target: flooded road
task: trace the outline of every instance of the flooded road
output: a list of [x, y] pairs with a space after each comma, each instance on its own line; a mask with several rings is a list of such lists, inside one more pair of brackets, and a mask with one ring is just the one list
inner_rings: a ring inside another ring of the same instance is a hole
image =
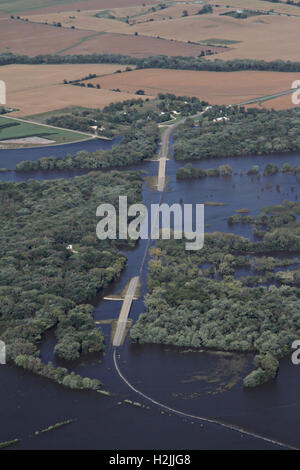
[[[261, 449], [278, 448], [275, 444], [223, 428], [211, 423], [200, 423], [144, 402], [121, 380], [114, 367], [111, 341], [111, 325], [107, 323], [101, 325], [106, 337], [107, 350], [104, 355], [87, 356], [67, 366], [83, 375], [100, 379], [113, 397], [105, 397], [96, 393], [72, 391], [12, 366], [0, 366], [0, 405], [1, 415], [0, 442], [19, 437], [23, 439], [17, 448], [124, 449], [168, 448], [173, 449]], [[243, 390], [242, 380], [252, 368], [252, 355], [224, 354], [157, 345], [144, 345], [130, 344], [128, 337], [120, 350], [119, 364], [121, 371], [134, 387], [161, 403], [188, 414], [215, 418], [300, 448], [300, 369], [292, 365], [289, 358], [282, 360], [277, 380], [253, 390]], [[212, 177], [190, 181], [176, 181], [176, 171], [187, 162], [167, 161], [168, 182], [162, 201], [170, 204], [181, 201], [185, 203], [224, 202], [226, 206], [205, 206], [206, 231], [229, 231], [252, 238], [252, 229], [250, 225], [228, 227], [227, 218], [242, 208], [249, 208], [249, 214], [257, 216], [263, 206], [280, 203], [285, 199], [294, 200], [300, 195], [298, 176], [279, 173], [274, 176], [255, 178], [245, 174], [256, 163], [262, 168], [268, 163], [300, 165], [300, 154], [242, 157], [195, 162], [194, 165], [206, 169], [226, 163], [233, 167], [233, 177]], [[119, 294], [138, 273], [145, 251], [147, 242], [141, 239], [135, 249], [124, 250], [128, 260], [127, 266], [120, 279], [106, 291], [106, 295]], [[143, 194], [144, 204], [159, 203], [160, 194], [148, 186], [146, 178], [157, 175], [158, 162], [148, 162], [129, 169], [146, 170]], [[122, 302], [94, 299], [96, 321], [104, 321], [118, 318]], [[147, 294], [148, 254], [141, 274], [141, 298], [133, 302], [130, 317], [134, 322], [144, 310], [143, 297]], [[41, 357], [45, 362], [52, 361], [56, 364], [66, 365], [54, 356], [55, 335], [48, 331], [41, 346]], [[71, 417], [73, 425], [33, 438], [34, 431]], [[123, 403], [128, 398], [133, 401], [138, 399], [145, 408]], [[3, 155], [0, 151], [0, 166], [5, 167]], [[81, 172], [70, 172], [68, 177], [73, 177]], [[32, 158], [29, 153], [23, 160]], [[276, 185], [280, 185], [280, 191], [276, 190]]]

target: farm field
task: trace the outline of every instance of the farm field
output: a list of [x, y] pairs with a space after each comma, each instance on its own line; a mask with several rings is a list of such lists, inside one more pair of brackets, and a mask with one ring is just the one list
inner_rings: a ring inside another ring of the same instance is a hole
[[[299, 78], [299, 74], [295, 73], [269, 72], [244, 71], [242, 72], [206, 72], [174, 70], [150, 69], [145, 69], [108, 76], [101, 78], [101, 84], [102, 88], [118, 88], [123, 92], [133, 93], [138, 89], [144, 90], [146, 95], [156, 96], [159, 93], [173, 93], [177, 95], [196, 96], [213, 104], [230, 104], [237, 103], [255, 98], [282, 92], [290, 89], [293, 81]], [[286, 107], [293, 107], [290, 94], [285, 97]], [[273, 101], [269, 101], [267, 106], [272, 105]], [[96, 80], [91, 80], [87, 82], [96, 83]], [[274, 99], [274, 108], [276, 103]]]
[[60, 50], [81, 42], [92, 33], [88, 32], [75, 30], [67, 30], [58, 28], [48, 25], [42, 25], [34, 23], [30, 23], [9, 18], [5, 18], [0, 20], [0, 53], [7, 53], [22, 54], [31, 56], [35, 56], [41, 54], [55, 54]]
[[[134, 7], [117, 9], [86, 11], [71, 11], [60, 13], [46, 13], [29, 16], [31, 22], [54, 23], [60, 22], [64, 28], [89, 31], [110, 33], [127, 35], [126, 40], [131, 36], [137, 34], [141, 37], [147, 36], [182, 42], [189, 42], [207, 45], [225, 45], [229, 47], [222, 53], [222, 60], [243, 58], [271, 60], [281, 59], [286, 60], [298, 60], [298, 34], [300, 23], [300, 8], [294, 6], [291, 14], [299, 16], [291, 16], [275, 14], [252, 16], [246, 19], [240, 19], [222, 15], [240, 4], [237, 0], [231, 8], [226, 8], [225, 4], [214, 8], [214, 12], [210, 14], [196, 15], [197, 11], [201, 8], [200, 4], [194, 5], [188, 4], [172, 5], [165, 9], [149, 13], [149, 8], [145, 6], [140, 8]], [[255, 3], [260, 10], [270, 11], [274, 6], [289, 10], [290, 6], [257, 0]], [[185, 9], [188, 16], [182, 16]], [[157, 53], [154, 47], [152, 52]], [[88, 42], [84, 45], [88, 48]], [[126, 23], [126, 12], [128, 17]]]
[[171, 21], [160, 21], [135, 25], [134, 27], [138, 34], [156, 36], [158, 35], [167, 39], [175, 39], [181, 41], [190, 41], [207, 44], [226, 43], [230, 45], [230, 49], [222, 53], [222, 60], [244, 58], [255, 59], [274, 60], [278, 59], [287, 60], [298, 60], [299, 54], [297, 45], [299, 36], [300, 18], [272, 15], [252, 17], [243, 20], [230, 17], [213, 14], [214, 15], [204, 15], [175, 19]]
[[44, 144], [65, 143], [83, 140], [89, 138], [80, 133], [61, 130], [24, 122], [0, 116], [0, 148], [9, 144], [19, 144], [23, 146], [25, 144], [33, 145], [35, 144], [39, 145]]
[[132, 98], [136, 98], [136, 95], [127, 92], [123, 93], [114, 92], [107, 89], [97, 90], [70, 85], [64, 85], [63, 80], [69, 81], [86, 77], [89, 73], [96, 74], [103, 77], [108, 74], [112, 77], [112, 73], [117, 70], [124, 70], [125, 66], [115, 65], [67, 65], [13, 65], [1, 67], [1, 79], [5, 81], [7, 85], [7, 106], [16, 109], [12, 114], [14, 116], [23, 117], [55, 110], [71, 106], [82, 106], [92, 108], [102, 108], [110, 103], [125, 100]]
[[57, 28], [52, 25], [48, 25], [22, 21], [16, 19], [6, 18], [1, 19], [0, 36], [0, 53], [10, 53], [34, 56], [41, 54], [88, 54], [97, 53], [128, 54], [135, 57], [142, 57], [155, 54], [159, 51], [162, 54], [170, 56], [174, 55], [191, 56], [199, 56], [202, 51], [223, 52], [225, 48], [194, 44], [145, 36], [124, 35], [115, 33], [107, 33], [74, 29]]
[[[13, 2], [8, 0], [0, 0], [0, 14], [24, 13], [28, 13], [34, 11], [36, 12], [43, 11], [41, 12], [66, 11], [73, 9], [91, 9], [100, 8], [98, 9], [110, 8], [112, 3], [111, 0], [80, 0], [82, 1], [74, 0], [51, 0], [51, 6], [49, 6], [49, 0], [14, 0]], [[121, 7], [135, 5], [140, 5], [140, 0], [113, 0], [114, 7]], [[148, 4], [155, 4], [158, 0], [144, 0], [143, 3]]]
[[161, 54], [168, 56], [192, 56], [196, 57], [200, 55], [202, 51], [211, 51], [215, 53], [219, 53], [227, 50], [222, 47], [207, 46], [171, 40], [162, 39], [146, 36], [125, 35], [113, 33], [105, 33], [103, 34], [91, 36], [87, 39], [79, 43], [60, 51], [63, 55], [70, 54], [90, 54], [94, 53], [127, 54], [133, 57], [145, 57], [150, 55]]

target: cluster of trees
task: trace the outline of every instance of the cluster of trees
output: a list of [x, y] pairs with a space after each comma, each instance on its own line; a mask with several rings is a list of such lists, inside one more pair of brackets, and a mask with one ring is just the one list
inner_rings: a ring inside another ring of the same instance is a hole
[[213, 7], [211, 5], [207, 4], [205, 5], [199, 10], [197, 14], [199, 15], [213, 13]]
[[213, 168], [207, 169], [195, 168], [190, 162], [183, 167], [179, 168], [176, 174], [177, 179], [182, 180], [186, 179], [201, 178], [209, 176], [230, 176], [232, 173], [232, 167], [229, 165], [220, 165], [219, 168]]
[[73, 360], [79, 358], [81, 354], [100, 352], [105, 349], [104, 342], [104, 338], [101, 329], [95, 329], [95, 326], [92, 314], [94, 309], [91, 305], [80, 305], [69, 312], [68, 317], [59, 322], [56, 331], [56, 336], [59, 340], [54, 349], [56, 355], [66, 360]]
[[277, 174], [279, 172], [279, 168], [278, 166], [274, 164], [268, 163], [265, 167], [263, 172], [264, 176], [269, 176]]
[[[100, 203], [109, 203], [117, 205], [120, 194], [127, 195], [131, 204], [141, 201], [142, 178], [137, 172], [118, 173], [114, 172], [103, 174], [98, 172], [72, 179], [40, 182], [30, 179], [28, 183], [0, 183], [0, 217], [1, 227], [0, 250], [0, 336], [7, 346], [8, 359], [25, 368], [69, 386], [83, 388], [94, 388], [95, 383], [60, 369], [56, 369], [50, 364], [43, 364], [39, 359], [39, 345], [45, 332], [51, 328], [55, 329], [58, 342], [55, 348], [55, 354], [67, 360], [77, 359], [81, 354], [104, 351], [104, 339], [101, 329], [96, 328], [92, 317], [93, 307], [86, 304], [104, 288], [119, 277], [126, 264], [126, 256], [119, 251], [118, 240], [99, 241], [96, 236], [96, 209]], [[73, 251], [67, 248], [73, 244]]]
[[134, 65], [139, 69], [152, 68], [175, 69], [209, 71], [233, 71], [252, 70], [271, 71], [294, 72], [300, 71], [300, 62], [284, 61], [279, 59], [268, 62], [263, 60], [241, 59], [230, 60], [226, 61], [218, 59], [211, 61], [203, 59], [203, 50], [200, 57], [190, 57], [157, 55], [140, 58], [132, 57], [128, 55], [114, 54], [99, 54], [81, 55], [77, 54], [71, 55], [39, 55], [34, 57], [30, 57], [25, 55], [15, 55], [11, 53], [4, 53], [0, 55], [0, 65], [19, 64], [90, 64], [109, 63], [127, 65]]
[[208, 103], [204, 101], [200, 102], [198, 98], [183, 96], [179, 97], [172, 94], [163, 94], [159, 93], [158, 100], [149, 101], [149, 99], [143, 100], [141, 98], [128, 100], [122, 102], [112, 103], [103, 109], [78, 110], [76, 109], [68, 113], [53, 116], [47, 120], [47, 124], [85, 132], [90, 130], [91, 126], [96, 126], [105, 130], [100, 134], [110, 137], [124, 131], [128, 130], [133, 126], [140, 128], [150, 121], [158, 123], [168, 121], [172, 118], [172, 114], [174, 110], [181, 113], [183, 117], [196, 114], [201, 111]]
[[60, 367], [54, 367], [52, 363], [45, 364], [37, 357], [33, 355], [27, 355], [23, 354], [15, 357], [15, 364], [20, 367], [26, 370], [54, 381], [66, 387], [73, 389], [88, 389], [97, 390], [101, 384], [99, 380], [86, 377], [84, 378], [74, 372], [69, 372], [66, 368]]
[[253, 216], [249, 215], [245, 215], [235, 214], [235, 215], [228, 217], [228, 219], [227, 220], [229, 225], [239, 224], [240, 223], [247, 224], [254, 223], [255, 219]]
[[[152, 261], [150, 262], [149, 293], [146, 297], [146, 312], [142, 314], [130, 333], [132, 342], [172, 344], [179, 346], [201, 348], [211, 348], [224, 351], [235, 351], [255, 353], [255, 370], [243, 380], [246, 387], [252, 387], [263, 383], [276, 376], [278, 365], [278, 359], [290, 352], [293, 340], [300, 336], [300, 271], [277, 272], [276, 277], [272, 271], [268, 271], [269, 280], [276, 279], [276, 285], [267, 286], [258, 283], [252, 288], [250, 280], [242, 278], [238, 279], [234, 276], [237, 267], [250, 266], [253, 253], [300, 251], [299, 237], [289, 228], [288, 233], [284, 227], [273, 228], [266, 232], [262, 242], [252, 242], [245, 238], [232, 234], [221, 233], [207, 234], [203, 249], [197, 252], [186, 252], [184, 242], [177, 240], [160, 240], [152, 251]], [[293, 264], [296, 259], [283, 260], [279, 258], [256, 257], [254, 261], [258, 270]], [[290, 211], [292, 203], [286, 204]]]
[[262, 0], [264, 1], [268, 1], [272, 3], [279, 3], [291, 5], [300, 7], [300, 2], [296, 2], [293, 0], [286, 0], [288, 1], [280, 0]]
[[244, 9], [241, 11], [237, 11], [237, 10], [226, 12], [221, 14], [221, 16], [230, 16], [237, 19], [246, 19], [253, 16], [266, 15], [267, 15], [270, 13], [268, 12], [256, 10]]
[[284, 164], [282, 170], [283, 173], [294, 174], [299, 173], [300, 171], [300, 166], [293, 166], [289, 163], [288, 162]]
[[16, 165], [15, 170], [21, 172], [41, 170], [83, 169], [98, 169], [125, 166], [138, 163], [148, 158], [153, 158], [157, 148], [157, 142], [159, 135], [158, 127], [155, 123], [149, 122], [141, 129], [133, 127], [123, 136], [123, 140], [120, 145], [112, 147], [112, 150], [100, 150], [95, 152], [81, 151], [74, 155], [68, 155], [64, 158], [54, 157], [46, 157], [42, 158], [37, 161], [23, 161]]
[[197, 97], [181, 96], [177, 96], [173, 94], [169, 93], [165, 94], [159, 93], [157, 97], [159, 101], [157, 105], [158, 109], [166, 114], [170, 117], [174, 110], [181, 113], [182, 116], [186, 117], [190, 115], [194, 115], [202, 111], [209, 103], [205, 101], [200, 101]]
[[176, 129], [175, 134], [174, 155], [177, 160], [197, 159], [221, 157], [229, 157], [243, 155], [259, 155], [273, 153], [299, 151], [300, 147], [300, 109], [296, 107], [288, 110], [277, 111], [252, 108], [246, 110], [242, 107], [232, 107], [214, 106], [201, 116], [199, 123], [196, 128], [192, 119], [188, 119]]

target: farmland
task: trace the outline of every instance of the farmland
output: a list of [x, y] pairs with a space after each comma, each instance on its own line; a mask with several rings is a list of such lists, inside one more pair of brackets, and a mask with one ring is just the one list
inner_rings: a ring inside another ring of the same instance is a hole
[[[145, 70], [138, 70], [109, 76], [101, 78], [101, 84], [102, 88], [118, 88], [123, 92], [133, 93], [139, 89], [144, 90], [146, 95], [156, 96], [159, 93], [173, 93], [177, 95], [196, 96], [207, 101], [212, 104], [230, 104], [237, 103], [255, 98], [282, 92], [290, 89], [293, 81], [300, 76], [296, 73], [266, 72], [257, 72], [253, 71], [245, 72], [205, 72], [174, 70], [150, 69]], [[286, 107], [293, 107], [291, 99], [291, 95], [287, 95], [279, 101], [280, 110], [284, 101]], [[267, 107], [276, 107], [277, 101], [273, 100], [268, 102]], [[90, 82], [97, 83], [96, 79]]]
[[[254, 15], [247, 18], [235, 18], [227, 14], [234, 8], [246, 6], [246, 2], [242, 0], [235, 0], [227, 7], [227, 2], [213, 4], [213, 14], [197, 14], [201, 8], [200, 4], [187, 3], [183, 4], [170, 4], [163, 8], [156, 6], [150, 8], [149, 5], [92, 10], [53, 12], [46, 12], [23, 17], [28, 18], [30, 22], [41, 23], [45, 26], [59, 23], [65, 30], [85, 31], [87, 39], [81, 44], [72, 48], [73, 52], [87, 53], [104, 51], [109, 52], [116, 52], [121, 42], [120, 37], [114, 36], [114, 41], [110, 41], [110, 37], [98, 36], [92, 37], [92, 33], [106, 33], [116, 35], [123, 35], [124, 42], [128, 46], [127, 53], [134, 55], [161, 53], [168, 55], [174, 55], [178, 46], [177, 55], [195, 55], [201, 50], [201, 46], [209, 48], [222, 45], [227, 47], [212, 51], [222, 53], [222, 59], [237, 59], [242, 58], [272, 60], [280, 59], [285, 60], [298, 60], [298, 32], [300, 21], [300, 7], [257, 0], [250, 4], [252, 9], [257, 8], [261, 12], [270, 14]], [[162, 38], [166, 41], [158, 45], [157, 40]], [[149, 40], [146, 45], [146, 37], [152, 38], [153, 42]], [[139, 48], [135, 54], [135, 47]], [[129, 40], [132, 35], [135, 39]], [[144, 44], [138, 45], [141, 40]], [[91, 35], [89, 39], [87, 32]], [[176, 45], [171, 43], [177, 41]], [[125, 48], [124, 43], [121, 50]], [[270, 13], [272, 9], [276, 11]]]
[[92, 34], [89, 32], [74, 30], [65, 30], [46, 25], [42, 25], [35, 23], [30, 23], [16, 20], [16, 19], [7, 18], [1, 20], [0, 35], [0, 53], [4, 53], [11, 52], [17, 54], [27, 54], [31, 56], [42, 54], [55, 53], [64, 48], [67, 48], [81, 41], [86, 37]]
[[135, 29], [139, 34], [156, 36], [158, 35], [167, 39], [173, 39], [181, 41], [188, 41], [209, 43], [211, 38], [216, 38], [220, 40], [231, 43], [230, 49], [222, 54], [222, 60], [230, 59], [243, 58], [273, 60], [279, 59], [288, 60], [298, 60], [299, 55], [297, 46], [298, 42], [298, 30], [300, 23], [300, 18], [275, 16], [271, 15], [256, 17], [251, 17], [245, 20], [241, 20], [226, 16], [214, 15], [201, 15], [175, 19], [167, 22], [161, 21], [136, 25]]
[[6, 66], [1, 68], [1, 79], [6, 82], [8, 91], [7, 105], [18, 110], [11, 115], [21, 117], [43, 113], [75, 105], [93, 108], [102, 108], [112, 102], [122, 101], [137, 96], [127, 92], [123, 93], [114, 92], [109, 89], [96, 90], [69, 85], [64, 85], [63, 80], [69, 81], [83, 78], [91, 73], [97, 75], [102, 80], [107, 73], [110, 77], [117, 70], [124, 70], [125, 66], [115, 65], [71, 65], [16, 65]]
[[[49, 1], [45, 0], [14, 0], [13, 2], [8, 0], [0, 0], [0, 13], [6, 13], [10, 14], [15, 13], [25, 13], [36, 12], [67, 11], [73, 9], [82, 9], [109, 8], [111, 5], [111, 0], [80, 0], [82, 1], [74, 0], [51, 0], [51, 6], [49, 6]], [[140, 0], [114, 0], [114, 6], [119, 7], [130, 5], [138, 5]], [[145, 0], [144, 3], [148, 4], [156, 3], [156, 0]]]
[[87, 139], [89, 137], [80, 133], [61, 130], [16, 120], [0, 116], [0, 148], [7, 147], [11, 144], [16, 145], [35, 145], [59, 143], [65, 143]]
[[94, 34], [88, 36], [86, 40], [60, 51], [63, 54], [91, 54], [93, 53], [128, 54], [133, 57], [145, 57], [157, 53], [158, 50], [160, 54], [168, 56], [192, 56], [197, 57], [203, 52], [211, 51], [215, 53], [219, 53], [227, 50], [222, 47], [218, 47], [195, 44], [189, 44], [185, 42], [147, 36], [138, 36], [113, 33], [100, 33], [100, 35]]

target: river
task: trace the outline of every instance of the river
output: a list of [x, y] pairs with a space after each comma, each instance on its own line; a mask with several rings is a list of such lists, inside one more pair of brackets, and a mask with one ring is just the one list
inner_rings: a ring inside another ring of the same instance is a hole
[[[275, 445], [216, 425], [200, 422], [164, 412], [157, 406], [151, 404], [149, 409], [118, 403], [127, 398], [149, 405], [123, 384], [115, 370], [112, 358], [112, 349], [109, 345], [105, 354], [82, 358], [67, 367], [86, 376], [99, 378], [112, 393], [113, 397], [106, 397], [93, 392], [72, 391], [10, 365], [0, 367], [1, 424], [0, 442], [19, 437], [23, 439], [17, 447], [21, 449], [164, 449], [275, 449]], [[159, 345], [133, 345], [127, 338], [120, 352], [119, 366], [126, 377], [138, 390], [171, 407], [192, 414], [216, 418], [300, 448], [300, 369], [291, 364], [290, 357], [281, 361], [278, 379], [254, 390], [243, 390], [242, 379], [252, 368], [252, 355], [220, 354]], [[271, 177], [251, 178], [245, 172], [255, 164], [263, 168], [266, 163], [276, 163], [281, 166], [285, 162], [300, 165], [300, 154], [276, 155], [201, 161], [203, 169], [229, 163], [237, 174], [229, 178], [215, 177], [191, 181], [176, 181], [176, 170], [186, 162], [176, 162], [172, 159], [167, 162], [168, 185], [163, 195], [163, 202], [202, 203], [206, 201], [225, 202], [226, 206], [206, 206], [205, 215], [206, 231], [229, 231], [252, 237], [252, 228], [240, 225], [228, 228], [227, 218], [238, 209], [249, 208], [251, 215], [257, 215], [263, 206], [279, 203], [284, 199], [296, 200], [299, 195], [299, 182], [297, 176], [280, 174]], [[128, 264], [119, 281], [110, 287], [106, 294], [119, 293], [138, 272], [145, 251], [146, 241], [140, 241], [135, 249], [124, 251], [128, 258]], [[122, 302], [94, 299], [96, 320], [118, 318]], [[64, 366], [64, 362], [56, 359], [53, 354], [55, 339], [53, 332], [48, 332], [41, 346], [41, 358]], [[143, 297], [147, 291], [148, 256], [142, 274], [142, 297], [133, 303], [130, 317], [135, 321], [144, 310]], [[0, 151], [0, 167], [6, 167], [9, 158], [33, 159], [32, 149]], [[34, 432], [64, 419], [74, 419], [73, 424], [34, 438]], [[65, 155], [82, 149], [84, 143], [51, 148], [49, 155]], [[159, 201], [160, 194], [149, 187], [145, 178], [143, 196], [145, 204]], [[147, 162], [129, 169], [144, 169], [150, 177], [157, 174], [158, 162]], [[38, 173], [39, 179], [54, 177], [72, 177], [83, 172]], [[28, 179], [29, 174], [0, 173], [1, 180], [10, 175], [21, 181]], [[110, 325], [102, 325], [108, 346], [110, 342]], [[44, 155], [34, 149], [36, 159]], [[280, 193], [275, 187], [280, 184]]]

